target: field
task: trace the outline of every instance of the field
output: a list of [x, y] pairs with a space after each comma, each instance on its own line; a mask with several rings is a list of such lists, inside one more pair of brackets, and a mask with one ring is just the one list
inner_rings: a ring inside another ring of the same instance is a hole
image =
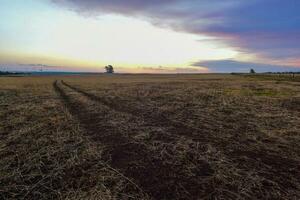
[[95, 75], [0, 77], [0, 199], [231, 199], [300, 199], [300, 77], [280, 77], [276, 75], [254, 76], [214, 74], [204, 75]]

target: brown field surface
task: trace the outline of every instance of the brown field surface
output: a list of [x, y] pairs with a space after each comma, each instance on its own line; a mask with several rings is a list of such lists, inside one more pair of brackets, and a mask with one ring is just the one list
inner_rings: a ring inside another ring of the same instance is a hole
[[300, 76], [292, 78], [288, 76], [266, 75], [247, 76], [243, 75], [205, 74], [207, 75], [95, 75], [0, 77], [0, 199], [167, 199], [300, 199]]

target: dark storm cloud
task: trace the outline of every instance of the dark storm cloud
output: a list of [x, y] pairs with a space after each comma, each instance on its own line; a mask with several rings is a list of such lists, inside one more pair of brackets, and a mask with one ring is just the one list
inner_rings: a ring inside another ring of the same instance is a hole
[[229, 0], [225, 1], [221, 0], [149, 0], [145, 1], [137, 0], [84, 0], [54, 0], [53, 1], [86, 15], [99, 15], [107, 13], [112, 13], [146, 18], [156, 25], [168, 27], [176, 30], [190, 32], [198, 34], [205, 34], [215, 36], [237, 49], [244, 52], [257, 54], [269, 58], [278, 60], [282, 59], [291, 61], [300, 57], [300, 0]]
[[255, 69], [256, 72], [274, 72], [272, 71], [281, 72], [289, 72], [287, 71], [299, 72], [300, 68], [296, 68], [300, 66], [290, 67], [279, 65], [274, 65], [258, 63], [246, 62], [242, 62], [231, 60], [218, 60], [216, 61], [202, 61], [193, 63], [192, 66], [206, 67], [207, 68], [212, 72], [221, 72], [225, 73], [236, 72], [248, 72], [251, 68]]

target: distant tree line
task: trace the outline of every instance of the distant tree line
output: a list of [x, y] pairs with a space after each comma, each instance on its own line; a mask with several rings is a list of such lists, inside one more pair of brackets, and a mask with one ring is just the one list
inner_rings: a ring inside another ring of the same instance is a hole
[[265, 74], [300, 74], [300, 70], [299, 72], [265, 72]]
[[17, 72], [12, 72], [4, 71], [0, 71], [0, 75], [14, 75], [23, 74], [25, 73]]
[[[296, 72], [288, 71], [284, 72], [264, 72], [259, 74], [292, 74], [290, 75], [300, 74], [300, 71]], [[254, 74], [256, 73], [254, 69], [251, 68], [249, 72], [250, 74]], [[241, 73], [234, 72], [230, 73], [233, 75], [244, 74], [248, 74], [246, 73]]]

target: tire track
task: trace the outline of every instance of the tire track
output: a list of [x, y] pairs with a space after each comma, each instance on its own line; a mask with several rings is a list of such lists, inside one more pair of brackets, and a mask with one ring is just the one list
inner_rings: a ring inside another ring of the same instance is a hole
[[[159, 158], [159, 152], [148, 148], [144, 143], [139, 143], [133, 139], [124, 135], [115, 127], [106, 123], [105, 112], [91, 112], [86, 109], [84, 104], [70, 97], [57, 82], [53, 82], [53, 87], [69, 110], [71, 114], [77, 118], [82, 126], [92, 138], [106, 146], [106, 150], [104, 153], [104, 158], [110, 166], [118, 170], [145, 192], [151, 197], [155, 199], [189, 199], [201, 196], [206, 193], [205, 191], [206, 187], [199, 180], [205, 176], [209, 176], [211, 172], [210, 167], [207, 162], [200, 163], [199, 170], [197, 176], [189, 177], [183, 172], [182, 166], [176, 166], [171, 162], [167, 162]], [[128, 191], [132, 193], [137, 191]]]
[[[97, 136], [98, 131], [96, 130], [95, 129], [95, 125], [99, 123], [94, 119], [96, 119], [100, 117], [93, 114], [91, 115], [86, 115], [87, 111], [84, 109], [84, 105], [79, 103], [79, 102], [74, 103], [72, 100], [61, 87], [59, 87], [57, 79], [53, 84], [53, 87], [58, 96], [60, 97], [64, 105], [68, 110], [71, 114], [73, 116], [77, 119], [82, 127], [87, 131], [87, 135], [93, 137]], [[130, 188], [128, 189], [132, 192], [140, 192], [145, 193], [139, 186], [128, 177], [123, 174], [121, 175], [132, 184], [134, 188]], [[121, 136], [106, 141], [113, 141], [122, 145], [124, 144], [128, 144], [129, 143], [128, 139]], [[109, 163], [108, 162], [109, 166], [108, 167], [118, 172], [119, 173], [114, 167], [114, 166]], [[103, 161], [107, 162], [108, 158], [105, 158], [107, 159]], [[110, 146], [110, 145], [106, 143], [103, 145], [107, 145]], [[109, 157], [106, 155], [104, 155], [104, 157]], [[96, 138], [97, 141], [100, 138]], [[111, 159], [114, 159], [113, 155]], [[115, 160], [116, 162], [119, 160]]]

